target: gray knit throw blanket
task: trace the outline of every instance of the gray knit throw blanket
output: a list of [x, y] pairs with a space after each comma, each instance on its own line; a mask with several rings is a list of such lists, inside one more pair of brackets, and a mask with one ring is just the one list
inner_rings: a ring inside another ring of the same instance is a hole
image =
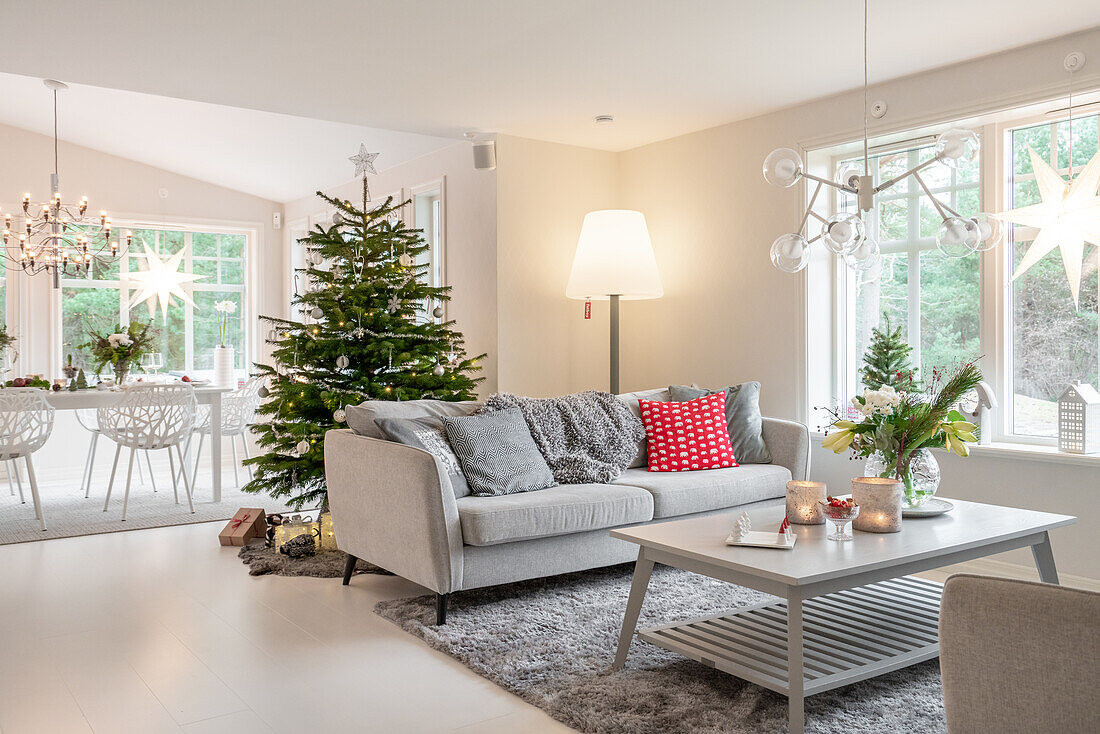
[[483, 411], [494, 411], [518, 407], [522, 411], [534, 440], [559, 484], [607, 483], [618, 477], [634, 458], [638, 443], [645, 435], [643, 424], [622, 401], [607, 392], [588, 391], [559, 397], [540, 399], [521, 397], [506, 393], [493, 394], [486, 402]]

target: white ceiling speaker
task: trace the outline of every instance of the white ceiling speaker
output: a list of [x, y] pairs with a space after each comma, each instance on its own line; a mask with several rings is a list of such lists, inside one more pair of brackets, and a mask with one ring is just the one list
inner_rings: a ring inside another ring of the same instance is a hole
[[476, 133], [468, 132], [464, 136], [470, 141], [472, 148], [474, 166], [476, 170], [494, 170], [496, 166], [495, 140], [475, 140]]

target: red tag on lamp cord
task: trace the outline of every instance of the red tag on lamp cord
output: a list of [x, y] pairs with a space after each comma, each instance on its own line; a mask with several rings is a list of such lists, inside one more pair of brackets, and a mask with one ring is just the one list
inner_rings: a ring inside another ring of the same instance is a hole
[[584, 306], [584, 319], [588, 320], [591, 319], [591, 301], [586, 299]]

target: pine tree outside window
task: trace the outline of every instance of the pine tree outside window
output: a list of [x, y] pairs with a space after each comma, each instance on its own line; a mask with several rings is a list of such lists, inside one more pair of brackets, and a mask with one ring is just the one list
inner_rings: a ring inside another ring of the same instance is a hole
[[133, 247], [122, 257], [105, 268], [93, 268], [86, 276], [63, 278], [60, 298], [61, 330], [61, 355], [72, 354], [75, 363], [90, 364], [89, 358], [74, 347], [86, 340], [89, 325], [104, 328], [120, 323], [126, 326], [131, 320], [150, 321], [148, 307], [143, 303], [127, 308], [134, 291], [130, 284], [129, 273], [145, 269], [145, 244], [163, 259], [184, 249], [181, 271], [207, 276], [183, 287], [195, 302], [197, 309], [174, 297], [165, 322], [157, 310], [153, 324], [161, 331], [159, 349], [164, 356], [166, 370], [200, 376], [213, 370], [211, 349], [218, 343], [218, 331], [213, 309], [214, 302], [229, 299], [238, 305], [237, 311], [230, 316], [227, 343], [235, 348], [235, 368], [243, 372], [250, 363], [248, 352], [251, 318], [247, 294], [247, 256], [250, 233], [243, 231], [189, 230], [122, 225], [133, 232]]

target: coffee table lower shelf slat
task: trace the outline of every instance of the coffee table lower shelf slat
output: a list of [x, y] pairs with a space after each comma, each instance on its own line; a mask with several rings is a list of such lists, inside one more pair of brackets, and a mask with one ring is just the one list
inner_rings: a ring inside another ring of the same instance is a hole
[[[939, 656], [938, 620], [941, 584], [911, 577], [903, 577], [804, 600], [803, 646], [806, 664], [803, 676], [805, 695], [819, 693]], [[787, 665], [786, 600], [779, 600], [727, 614], [652, 628], [637, 633], [640, 639], [785, 695], [789, 692]]]

